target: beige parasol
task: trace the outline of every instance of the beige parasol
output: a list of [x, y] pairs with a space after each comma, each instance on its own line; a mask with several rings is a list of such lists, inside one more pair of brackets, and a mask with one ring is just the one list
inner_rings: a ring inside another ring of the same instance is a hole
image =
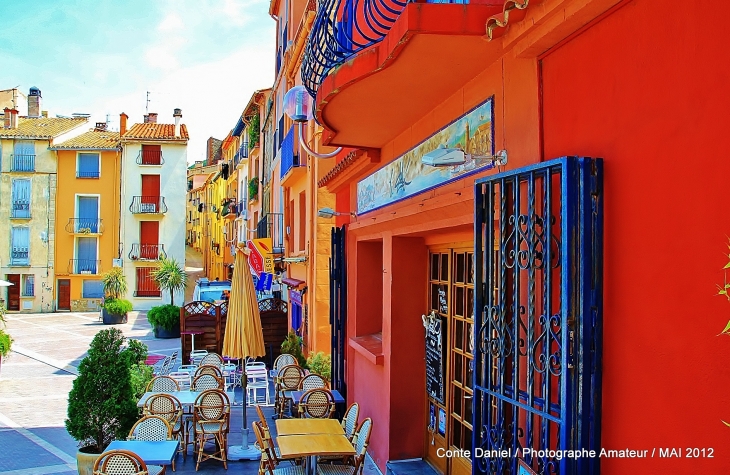
[[248, 249], [238, 248], [235, 256], [234, 269], [222, 351], [223, 355], [233, 358], [238, 358], [242, 361], [244, 372], [242, 376], [243, 402], [243, 441], [241, 447], [231, 447], [228, 454], [228, 458], [238, 460], [244, 458], [255, 459], [260, 456], [259, 450], [248, 446], [248, 433], [246, 417], [247, 398], [245, 366], [245, 358], [265, 356], [265, 350], [258, 303], [247, 259]]

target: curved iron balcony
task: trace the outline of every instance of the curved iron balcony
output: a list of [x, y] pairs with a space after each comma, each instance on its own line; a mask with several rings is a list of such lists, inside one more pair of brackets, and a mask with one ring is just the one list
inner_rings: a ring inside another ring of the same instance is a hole
[[159, 214], [166, 213], [168, 209], [165, 203], [164, 197], [160, 196], [134, 196], [129, 209], [133, 214]]
[[[305, 49], [301, 70], [302, 81], [312, 97], [316, 97], [317, 90], [322, 81], [333, 68], [345, 62], [349, 58], [360, 51], [382, 40], [408, 4], [408, 0], [375, 0], [367, 2], [356, 0], [322, 0], [319, 5]], [[457, 3], [469, 3], [465, 1]]]
[[133, 243], [128, 256], [131, 260], [150, 261], [163, 260], [166, 256], [163, 244], [149, 244]]
[[143, 150], [145, 151], [140, 151], [136, 159], [136, 163], [139, 165], [160, 165], [164, 164], [164, 159], [161, 151], [155, 150]]
[[68, 272], [71, 274], [87, 274], [96, 275], [101, 272], [100, 260], [86, 259], [70, 259], [69, 261]]
[[84, 218], [70, 218], [65, 228], [68, 233], [75, 234], [102, 234], [104, 230], [102, 219]]

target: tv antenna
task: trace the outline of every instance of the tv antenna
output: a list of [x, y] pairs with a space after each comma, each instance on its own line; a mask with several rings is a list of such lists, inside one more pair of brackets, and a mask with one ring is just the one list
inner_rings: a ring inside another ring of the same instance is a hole
[[146, 91], [146, 112], [144, 113], [148, 114], [149, 112], [150, 95], [150, 91]]

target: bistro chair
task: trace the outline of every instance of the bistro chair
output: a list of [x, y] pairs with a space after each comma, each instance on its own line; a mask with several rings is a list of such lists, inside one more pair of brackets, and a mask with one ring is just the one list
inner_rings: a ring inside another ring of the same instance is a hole
[[[154, 415], [148, 415], [138, 420], [132, 428], [127, 438], [129, 440], [152, 441], [164, 441], [172, 439], [172, 428], [168, 422], [162, 417]], [[150, 475], [159, 474], [165, 474], [165, 466], [147, 465]], [[173, 472], [175, 469], [175, 462], [173, 458], [172, 464]]]
[[315, 388], [307, 391], [303, 394], [298, 405], [298, 411], [301, 418], [330, 418], [334, 412], [335, 408], [335, 403], [333, 395], [328, 389], [322, 388]]
[[253, 431], [257, 440], [256, 444], [261, 452], [261, 456], [258, 475], [266, 475], [268, 471], [268, 475], [305, 475], [305, 470], [304, 465], [291, 465], [279, 467], [277, 468], [275, 463], [271, 456], [272, 451], [270, 450], [265, 438], [264, 437], [264, 430], [261, 423], [254, 421], [252, 424]]
[[[341, 422], [344, 434], [351, 443], [353, 439], [358, 426], [357, 425], [359, 414], [359, 404], [354, 401], [348, 408]], [[346, 463], [352, 456], [347, 456], [343, 457], [339, 456], [320, 456], [318, 461], [327, 462], [341, 462]]]
[[180, 442], [179, 450], [183, 455], [183, 459], [186, 459], [188, 441], [187, 428], [187, 423], [182, 405], [178, 399], [171, 395], [167, 394], [155, 394], [146, 400], [143, 410], [143, 414], [148, 415], [155, 415], [164, 418], [172, 428], [172, 436]]
[[219, 354], [215, 353], [207, 353], [200, 361], [199, 366], [208, 365], [214, 365], [220, 368], [224, 363], [223, 359]]
[[111, 450], [101, 454], [94, 463], [92, 473], [95, 475], [149, 475], [150, 471], [142, 459], [133, 452], [125, 450]]
[[277, 417], [283, 417], [286, 409], [289, 398], [285, 392], [294, 391], [298, 389], [304, 376], [304, 370], [297, 365], [287, 365], [279, 373], [277, 380], [277, 393], [279, 404], [277, 407]]
[[279, 408], [279, 395], [277, 390], [278, 386], [278, 379], [280, 371], [286, 366], [293, 365], [298, 365], [296, 358], [290, 354], [284, 353], [275, 359], [270, 375], [273, 378], [275, 387], [275, 407]]
[[223, 373], [220, 366], [211, 364], [203, 364], [198, 367], [194, 374], [193, 379], [198, 376], [205, 374], [210, 374], [218, 378], [223, 378]]
[[196, 391], [203, 391], [213, 389], [218, 389], [223, 390], [225, 387], [225, 383], [222, 379], [215, 376], [211, 374], [203, 374], [196, 377], [193, 381], [191, 386], [191, 390]]
[[[198, 470], [200, 462], [210, 459], [221, 460], [227, 470], [226, 450], [228, 441], [228, 435], [230, 408], [229, 400], [225, 392], [217, 389], [205, 390], [196, 399], [193, 410], [193, 428], [195, 435], [195, 451], [197, 451], [196, 471]], [[214, 441], [216, 449], [211, 453], [204, 453], [205, 445], [210, 440]]]
[[299, 389], [303, 391], [307, 391], [311, 389], [329, 388], [328, 383], [325, 378], [320, 375], [316, 374], [309, 374], [302, 379], [300, 384]]
[[146, 391], [149, 392], [170, 392], [179, 391], [180, 389], [177, 381], [169, 376], [157, 376], [150, 381], [147, 386]]
[[372, 419], [366, 418], [360, 426], [354, 438], [353, 443], [356, 452], [353, 465], [337, 465], [323, 464], [317, 466], [317, 475], [356, 475], [358, 471], [362, 474], [364, 466], [364, 462], [372, 427]]

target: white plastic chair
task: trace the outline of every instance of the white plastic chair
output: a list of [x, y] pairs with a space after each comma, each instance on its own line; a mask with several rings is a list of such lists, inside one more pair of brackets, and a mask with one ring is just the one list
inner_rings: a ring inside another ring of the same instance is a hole
[[175, 379], [180, 387], [180, 390], [189, 390], [191, 385], [191, 373], [184, 371], [176, 371], [168, 374], [171, 378]]
[[265, 405], [270, 405], [269, 381], [268, 376], [268, 371], [264, 363], [257, 362], [247, 365], [245, 369], [247, 377], [247, 392], [253, 394], [253, 399], [248, 398], [249, 405], [257, 404], [258, 400], [258, 390], [263, 389], [265, 393]]
[[201, 360], [208, 354], [208, 350], [194, 350], [190, 352], [190, 358], [191, 364], [195, 365], [199, 365]]

